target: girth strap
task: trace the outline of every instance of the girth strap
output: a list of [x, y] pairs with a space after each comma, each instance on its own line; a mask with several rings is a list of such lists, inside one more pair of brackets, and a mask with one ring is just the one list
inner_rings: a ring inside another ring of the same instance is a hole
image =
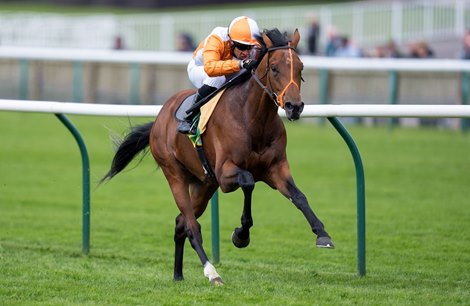
[[202, 145], [196, 145], [196, 150], [198, 154], [200, 160], [202, 164], [205, 174], [214, 179], [216, 179], [216, 177], [210, 166], [206, 156], [203, 149]]

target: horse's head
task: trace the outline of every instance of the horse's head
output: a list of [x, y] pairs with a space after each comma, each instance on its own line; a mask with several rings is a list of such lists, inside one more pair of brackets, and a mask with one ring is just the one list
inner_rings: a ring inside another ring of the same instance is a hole
[[[285, 110], [287, 118], [292, 121], [299, 119], [304, 107], [300, 92], [300, 87], [302, 78], [301, 73], [303, 69], [303, 64], [296, 50], [300, 37], [298, 30], [295, 30], [292, 41], [288, 40], [285, 34], [281, 34], [277, 28], [273, 30], [264, 31], [262, 35], [262, 41], [264, 48], [261, 61], [257, 69], [255, 79], [258, 78], [258, 82], [262, 87], [272, 98], [277, 105]], [[263, 85], [259, 80], [264, 79]]]

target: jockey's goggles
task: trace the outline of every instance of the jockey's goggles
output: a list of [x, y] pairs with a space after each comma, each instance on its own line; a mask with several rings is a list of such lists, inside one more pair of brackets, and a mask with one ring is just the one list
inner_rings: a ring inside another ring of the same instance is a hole
[[234, 47], [235, 47], [241, 51], [251, 50], [254, 46], [252, 45], [243, 44], [235, 42], [234, 43]]

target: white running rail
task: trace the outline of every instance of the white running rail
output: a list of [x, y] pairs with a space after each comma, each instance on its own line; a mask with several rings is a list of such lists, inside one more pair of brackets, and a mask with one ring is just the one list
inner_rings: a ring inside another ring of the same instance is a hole
[[[306, 105], [302, 114], [303, 117], [430, 117], [453, 118], [470, 118], [470, 105], [374, 105], [359, 104], [361, 105]], [[162, 106], [156, 105], [124, 105], [102, 104], [78, 103], [46, 101], [32, 101], [0, 99], [0, 110], [5, 111], [31, 112], [61, 114], [104, 116], [146, 117], [155, 117], [161, 109]], [[280, 108], [279, 115], [285, 116], [284, 111]]]

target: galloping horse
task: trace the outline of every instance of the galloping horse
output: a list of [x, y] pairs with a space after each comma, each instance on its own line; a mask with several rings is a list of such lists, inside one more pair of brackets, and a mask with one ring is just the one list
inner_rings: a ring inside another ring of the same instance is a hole
[[255, 72], [242, 82], [226, 89], [207, 124], [206, 132], [202, 135], [204, 151], [215, 178], [206, 173], [188, 136], [178, 133], [175, 112], [183, 100], [195, 90], [181, 91], [170, 98], [163, 106], [155, 121], [135, 127], [125, 138], [115, 154], [111, 168], [102, 180], [110, 179], [121, 171], [132, 161], [135, 156], [149, 146], [152, 154], [167, 179], [177, 205], [181, 213], [177, 216], [174, 236], [175, 246], [174, 280], [183, 280], [183, 251], [186, 237], [199, 257], [204, 269], [204, 275], [214, 284], [223, 284], [222, 280], [203, 249], [200, 226], [197, 220], [204, 212], [212, 195], [220, 187], [223, 193], [234, 191], [240, 187], [244, 194], [244, 204], [240, 228], [236, 228], [232, 236], [233, 243], [238, 247], [246, 247], [250, 240], [250, 228], [253, 224], [251, 211], [252, 193], [256, 181], [262, 181], [288, 198], [303, 214], [317, 237], [316, 243], [317, 247], [333, 248], [334, 246], [322, 223], [313, 212], [305, 196], [296, 186], [290, 172], [286, 154], [286, 132], [283, 122], [278, 114], [278, 107], [283, 108], [289, 120], [298, 120], [304, 108], [300, 93], [301, 72], [304, 66], [296, 51], [300, 36], [296, 29], [291, 42], [276, 29], [264, 31], [259, 41], [262, 47]]

